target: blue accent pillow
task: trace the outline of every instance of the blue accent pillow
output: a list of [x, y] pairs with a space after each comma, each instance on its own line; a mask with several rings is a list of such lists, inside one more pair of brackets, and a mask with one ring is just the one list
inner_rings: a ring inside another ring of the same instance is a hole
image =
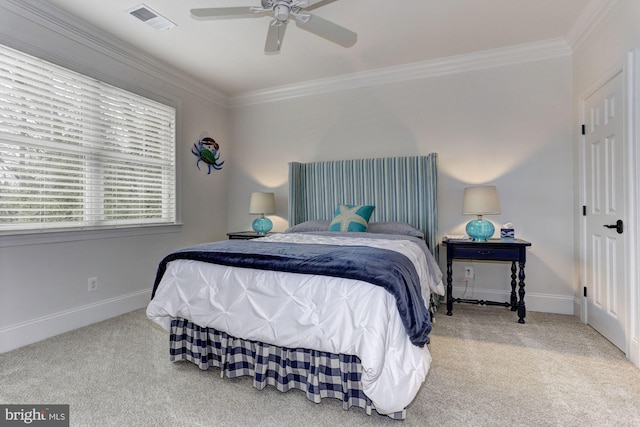
[[366, 205], [348, 205], [340, 204], [336, 209], [333, 219], [329, 227], [329, 231], [344, 232], [366, 232], [368, 227], [368, 222], [376, 206]]

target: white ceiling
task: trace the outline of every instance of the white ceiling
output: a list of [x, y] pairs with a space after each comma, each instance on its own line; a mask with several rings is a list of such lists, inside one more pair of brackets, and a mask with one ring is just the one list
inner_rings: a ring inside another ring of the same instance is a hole
[[[260, 6], [259, 0], [47, 0], [52, 4], [195, 78], [225, 95], [230, 96], [308, 81], [358, 73], [498, 48], [566, 37], [581, 15], [595, 0], [332, 0], [312, 13], [356, 32], [359, 40], [353, 47], [344, 48], [292, 25], [288, 26], [281, 52], [276, 55], [264, 55], [263, 50], [270, 17], [204, 21], [192, 19], [188, 10], [195, 8], [235, 6]], [[176, 28], [158, 31], [128, 14], [127, 10], [142, 3], [177, 24]]]

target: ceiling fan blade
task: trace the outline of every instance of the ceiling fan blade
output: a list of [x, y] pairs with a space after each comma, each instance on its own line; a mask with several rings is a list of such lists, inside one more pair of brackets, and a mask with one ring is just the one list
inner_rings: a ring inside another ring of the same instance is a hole
[[355, 44], [357, 40], [357, 34], [347, 29], [332, 22], [319, 17], [315, 15], [311, 15], [309, 20], [305, 22], [296, 19], [296, 25], [301, 28], [308, 31], [344, 47], [349, 47]]
[[334, 2], [338, 0], [308, 0], [309, 5], [305, 7], [304, 8], [305, 11], [310, 11], [317, 8], [321, 7]]
[[268, 30], [267, 37], [265, 45], [265, 53], [279, 53], [282, 43], [285, 32], [286, 31], [287, 23], [283, 23], [273, 20], [270, 25]]
[[261, 17], [265, 15], [261, 13], [254, 13], [250, 7], [221, 7], [219, 8], [207, 8], [191, 9], [190, 12], [193, 18], [200, 19], [231, 19], [238, 18]]

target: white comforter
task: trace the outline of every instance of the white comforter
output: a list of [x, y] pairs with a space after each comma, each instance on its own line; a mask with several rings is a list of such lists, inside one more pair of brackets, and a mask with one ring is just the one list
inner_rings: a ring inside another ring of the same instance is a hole
[[[171, 318], [179, 317], [188, 319], [198, 325], [224, 331], [233, 336], [293, 348], [306, 348], [329, 352], [358, 355], [363, 368], [362, 381], [364, 393], [371, 399], [379, 413], [387, 414], [403, 410], [414, 398], [426, 376], [432, 359], [427, 347], [419, 348], [411, 343], [398, 313], [394, 297], [383, 288], [361, 281], [323, 276], [237, 268], [189, 260], [176, 260], [169, 263], [153, 299], [146, 308], [148, 317], [169, 331]], [[314, 243], [376, 246], [401, 252], [413, 262], [421, 278], [423, 296], [427, 307], [431, 290], [443, 293], [442, 282], [436, 283], [426, 271], [428, 263], [423, 251], [409, 240], [386, 240], [344, 237], [330, 237], [296, 233], [271, 235], [263, 240]]]

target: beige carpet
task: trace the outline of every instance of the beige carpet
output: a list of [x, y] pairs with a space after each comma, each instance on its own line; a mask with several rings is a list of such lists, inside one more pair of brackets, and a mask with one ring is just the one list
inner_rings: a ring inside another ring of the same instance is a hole
[[591, 328], [571, 316], [528, 312], [525, 325], [517, 324], [515, 313], [505, 308], [454, 305], [454, 317], [437, 316], [432, 348], [434, 361], [430, 375], [421, 392], [420, 401], [427, 395], [438, 403], [435, 407], [427, 408], [425, 399], [424, 411], [449, 425], [605, 426], [640, 425], [640, 371], [625, 358], [624, 354]]
[[[436, 426], [623, 426], [640, 425], [640, 371], [625, 359], [624, 355], [598, 334], [572, 317], [530, 312], [525, 325], [517, 324], [515, 313], [501, 307], [482, 307], [456, 304], [452, 318], [439, 313], [435, 322], [431, 346], [434, 362], [426, 382], [409, 408], [405, 425]], [[327, 398], [320, 404], [310, 403], [302, 392], [294, 391], [283, 394], [270, 387], [262, 391], [255, 390], [248, 378], [220, 379], [218, 370], [202, 371], [190, 363], [171, 363], [168, 359], [168, 338], [166, 332], [146, 319], [143, 309], [0, 355], [0, 403], [69, 403], [72, 426], [178, 426], [383, 425], [396, 426], [404, 424], [378, 415], [368, 416], [358, 407], [344, 412], [340, 402]]]

